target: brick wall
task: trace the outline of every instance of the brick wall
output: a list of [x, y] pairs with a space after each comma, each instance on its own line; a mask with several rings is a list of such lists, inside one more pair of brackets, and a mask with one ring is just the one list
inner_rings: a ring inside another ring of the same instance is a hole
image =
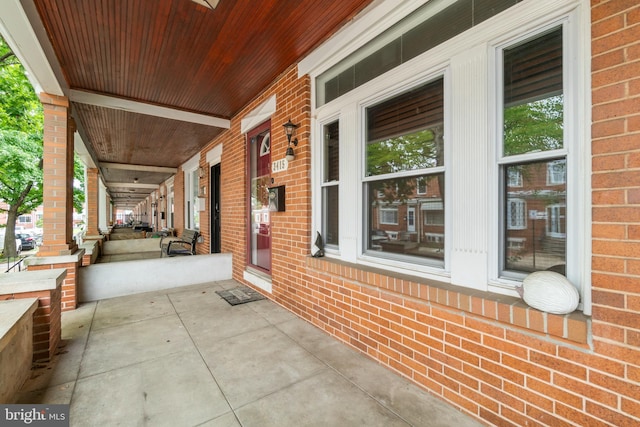
[[38, 298], [38, 306], [33, 315], [33, 362], [39, 362], [48, 361], [53, 357], [61, 340], [61, 292], [59, 287], [55, 289], [14, 294], [0, 295], [0, 300], [6, 300], [26, 298]]
[[28, 267], [29, 271], [42, 270], [48, 270], [52, 269], [65, 268], [67, 272], [61, 288], [60, 302], [62, 311], [74, 310], [77, 306], [77, 285], [78, 270], [82, 264], [82, 258], [77, 263], [71, 262], [67, 263], [47, 264], [35, 264]]
[[272, 156], [280, 158], [286, 147], [286, 139], [279, 125], [289, 120], [300, 124], [296, 157], [287, 171], [272, 175], [275, 185], [286, 185], [286, 210], [272, 215], [273, 256], [272, 293], [268, 297], [340, 340], [460, 408], [492, 424], [504, 426], [539, 425], [631, 426], [640, 424], [640, 276], [640, 156], [640, 8], [635, 1], [592, 1], [593, 93], [593, 293], [593, 318], [577, 314], [558, 316], [544, 314], [530, 308], [517, 299], [478, 292], [404, 276], [390, 276], [387, 272], [308, 256], [311, 236], [310, 151], [310, 79], [298, 79], [295, 68], [288, 71], [231, 122], [231, 127], [202, 152], [222, 143], [222, 251], [233, 253], [233, 278], [242, 281], [246, 260], [246, 143], [240, 131], [240, 119], [271, 95], [277, 95], [277, 110], [272, 119]]
[[[245, 136], [240, 131], [242, 118], [270, 97], [276, 94], [277, 112], [271, 119], [271, 150], [272, 160], [284, 158], [288, 142], [282, 125], [290, 119], [301, 126], [295, 132], [300, 144], [295, 148], [295, 160], [289, 163], [288, 171], [272, 174], [273, 186], [286, 185], [286, 212], [275, 212], [271, 214], [273, 267], [274, 281], [289, 275], [308, 253], [311, 215], [310, 196], [310, 166], [311, 162], [309, 138], [310, 128], [310, 82], [308, 77], [297, 79], [297, 67], [292, 67], [280, 77], [274, 85], [266, 90], [231, 121], [230, 129], [224, 132], [201, 152], [205, 153], [219, 144], [223, 145], [221, 165], [221, 251], [233, 254], [234, 277], [242, 278], [246, 260], [246, 244], [247, 210], [246, 206], [247, 188], [245, 162], [247, 156]], [[207, 253], [210, 249], [209, 223], [210, 207], [207, 202], [206, 210], [201, 213], [205, 243], [198, 246], [198, 253]], [[210, 170], [200, 182], [208, 187]], [[199, 166], [206, 166], [202, 158]], [[208, 189], [207, 200], [211, 194]]]

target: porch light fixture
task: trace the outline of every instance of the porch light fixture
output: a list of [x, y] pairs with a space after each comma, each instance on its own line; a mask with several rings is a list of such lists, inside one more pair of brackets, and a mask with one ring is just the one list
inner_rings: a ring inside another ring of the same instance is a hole
[[285, 157], [288, 162], [294, 160], [295, 156], [293, 149], [290, 145], [298, 146], [298, 139], [294, 138], [292, 142], [292, 138], [294, 131], [300, 126], [291, 122], [291, 118], [283, 126], [285, 130], [288, 142], [288, 146], [287, 148]]

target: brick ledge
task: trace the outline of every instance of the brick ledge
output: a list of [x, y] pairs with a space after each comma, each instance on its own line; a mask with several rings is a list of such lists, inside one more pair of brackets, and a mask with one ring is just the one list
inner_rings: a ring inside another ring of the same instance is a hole
[[371, 286], [394, 293], [399, 294], [403, 297], [408, 296], [426, 302], [434, 303], [454, 309], [460, 310], [495, 321], [559, 339], [566, 340], [583, 345], [588, 343], [591, 318], [578, 311], [564, 315], [558, 315], [542, 312], [530, 307], [519, 298], [511, 297], [462, 287], [409, 275], [405, 275], [377, 268], [350, 263], [330, 258], [319, 258], [307, 257], [306, 264], [308, 268], [336, 275], [348, 280]]

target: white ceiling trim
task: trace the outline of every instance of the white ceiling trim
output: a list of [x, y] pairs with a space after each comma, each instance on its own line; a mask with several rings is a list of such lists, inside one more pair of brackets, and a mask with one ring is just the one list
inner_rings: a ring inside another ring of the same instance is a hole
[[73, 102], [120, 110], [135, 113], [148, 115], [187, 122], [199, 124], [226, 129], [230, 129], [230, 120], [220, 118], [202, 114], [189, 112], [168, 107], [149, 104], [131, 100], [100, 94], [75, 89], [71, 89], [69, 98]]
[[127, 188], [150, 189], [158, 189], [160, 184], [147, 184], [141, 183], [121, 182], [106, 182], [105, 185], [109, 188]]
[[99, 165], [105, 169], [129, 170], [134, 171], [157, 172], [164, 173], [177, 173], [178, 168], [141, 165], [127, 164], [115, 163], [103, 162]]

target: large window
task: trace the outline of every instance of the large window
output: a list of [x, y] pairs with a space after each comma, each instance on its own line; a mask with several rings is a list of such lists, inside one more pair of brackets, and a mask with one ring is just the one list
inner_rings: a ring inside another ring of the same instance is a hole
[[[369, 226], [365, 230], [368, 249], [383, 253], [390, 253], [405, 257], [408, 262], [420, 262], [415, 258], [431, 258], [441, 261], [444, 245], [444, 227], [431, 224], [416, 228], [415, 214], [425, 215], [427, 211], [420, 209], [417, 213], [415, 207], [424, 202], [426, 192], [431, 195], [429, 202], [440, 201], [440, 210], [444, 210], [444, 80], [440, 77], [427, 83], [366, 108], [366, 124], [364, 193], [367, 197], [365, 201]], [[398, 239], [386, 241], [380, 238], [382, 234], [397, 233]], [[427, 236], [437, 231], [442, 237], [438, 242], [428, 241]], [[426, 222], [417, 220], [418, 224], [422, 225]]]
[[[564, 227], [565, 218], [556, 207], [566, 205], [566, 159], [564, 137], [565, 109], [563, 83], [563, 44], [562, 27], [560, 26], [502, 49], [503, 71], [503, 129], [501, 166], [504, 172], [503, 211], [503, 275], [508, 277], [514, 272], [526, 273], [551, 268], [562, 271], [566, 262], [566, 235], [559, 230]], [[517, 251], [509, 250], [510, 242], [517, 239], [526, 239], [526, 244]], [[516, 187], [514, 176], [521, 177]]]
[[[548, 269], [566, 272], [566, 278], [583, 291], [588, 288], [589, 232], [587, 219], [589, 203], [589, 124], [587, 111], [589, 91], [588, 40], [582, 33], [589, 12], [579, 0], [490, 2], [459, 0], [434, 0], [419, 5], [385, 29], [367, 29], [370, 43], [349, 44], [347, 40], [334, 52], [353, 52], [328, 64], [320, 52], [309, 57], [308, 66], [315, 85], [313, 160], [314, 194], [313, 205], [314, 229], [329, 237], [332, 224], [340, 224], [339, 249], [326, 254], [347, 262], [385, 269], [391, 273], [407, 273], [460, 286], [516, 296], [515, 288], [530, 272]], [[334, 181], [327, 168], [339, 158], [342, 166]], [[339, 143], [334, 154], [329, 144], [339, 121]], [[457, 23], [455, 16], [466, 22], [457, 29], [436, 30]], [[398, 62], [391, 52], [401, 53]], [[412, 37], [431, 33], [435, 37]], [[484, 16], [483, 21], [468, 16]]]

